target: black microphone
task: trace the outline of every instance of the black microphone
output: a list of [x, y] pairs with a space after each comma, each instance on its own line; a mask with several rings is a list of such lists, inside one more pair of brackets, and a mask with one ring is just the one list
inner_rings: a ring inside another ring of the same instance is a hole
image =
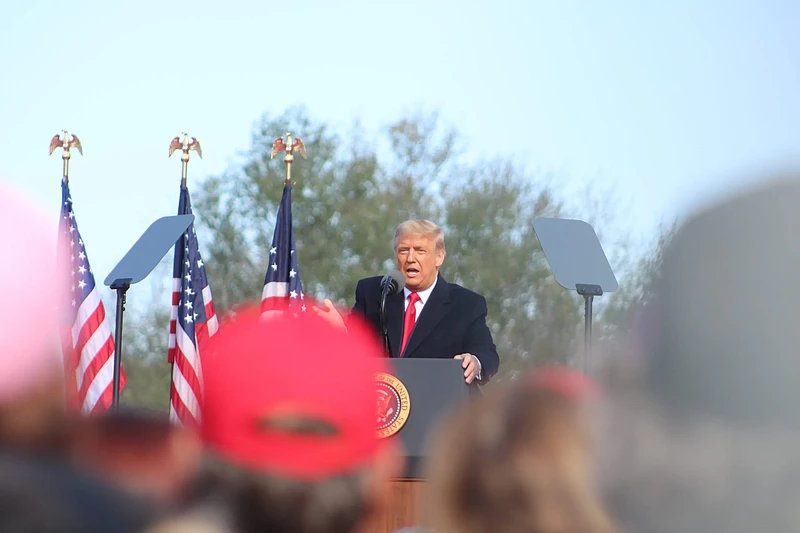
[[405, 276], [398, 270], [392, 270], [383, 277], [380, 284], [380, 285], [383, 290], [388, 282], [388, 285], [386, 295], [389, 296], [393, 295], [403, 290], [405, 286]]
[[381, 280], [380, 285], [381, 289], [380, 302], [380, 329], [384, 342], [384, 346], [387, 356], [391, 356], [387, 327], [386, 310], [386, 303], [387, 297], [402, 291], [405, 286], [405, 279], [403, 274], [397, 270], [392, 270], [385, 275]]

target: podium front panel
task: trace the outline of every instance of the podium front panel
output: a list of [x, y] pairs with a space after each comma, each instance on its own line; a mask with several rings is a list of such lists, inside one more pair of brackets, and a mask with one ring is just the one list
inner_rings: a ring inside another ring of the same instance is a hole
[[464, 380], [461, 361], [452, 359], [390, 358], [392, 373], [400, 380], [407, 390], [410, 401], [410, 408], [406, 422], [396, 434], [388, 438], [401, 439], [406, 457], [406, 478], [421, 478], [423, 462], [428, 453], [429, 440], [432, 432], [441, 418], [469, 396], [468, 387]]

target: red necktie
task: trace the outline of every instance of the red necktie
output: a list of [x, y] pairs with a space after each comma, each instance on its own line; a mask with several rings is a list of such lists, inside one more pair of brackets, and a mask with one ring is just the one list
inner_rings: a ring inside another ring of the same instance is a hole
[[415, 303], [420, 300], [419, 294], [415, 292], [411, 292], [409, 296], [409, 302], [405, 311], [403, 329], [403, 335], [401, 347], [399, 354], [400, 357], [402, 357], [409, 338], [414, 327], [416, 316], [416, 310]]

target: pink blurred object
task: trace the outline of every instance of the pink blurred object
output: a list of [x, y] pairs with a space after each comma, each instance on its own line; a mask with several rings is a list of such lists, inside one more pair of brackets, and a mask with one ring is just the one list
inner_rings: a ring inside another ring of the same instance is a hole
[[18, 398], [41, 384], [43, 380], [50, 378], [60, 366], [58, 302], [65, 302], [67, 277], [58, 273], [56, 263], [56, 221], [50, 222], [41, 210], [26, 197], [7, 183], [0, 179], [0, 238], [3, 248], [3, 259], [0, 263], [0, 293], [2, 300], [0, 307], [0, 402], [7, 402]]

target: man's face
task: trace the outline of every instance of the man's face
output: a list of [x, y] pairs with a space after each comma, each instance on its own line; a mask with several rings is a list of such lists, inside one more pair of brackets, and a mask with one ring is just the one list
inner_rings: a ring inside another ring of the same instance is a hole
[[433, 284], [437, 277], [439, 268], [442, 264], [445, 256], [444, 250], [435, 250], [433, 235], [406, 235], [398, 238], [396, 248], [396, 260], [398, 269], [404, 274], [407, 288], [415, 292], [425, 290]]

